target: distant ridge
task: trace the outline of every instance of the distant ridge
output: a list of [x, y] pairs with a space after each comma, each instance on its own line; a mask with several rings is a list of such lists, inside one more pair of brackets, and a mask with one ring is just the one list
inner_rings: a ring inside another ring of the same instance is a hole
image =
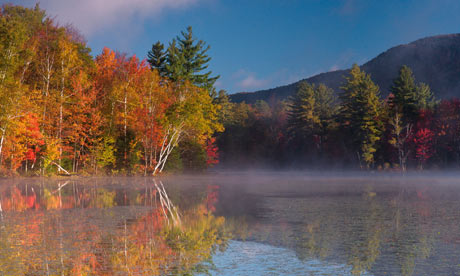
[[[370, 74], [374, 82], [379, 85], [382, 97], [386, 97], [392, 84], [393, 79], [397, 77], [399, 68], [403, 65], [407, 65], [414, 71], [415, 77], [417, 82], [423, 82], [429, 84], [436, 97], [442, 99], [454, 97], [460, 97], [460, 34], [449, 34], [423, 38], [410, 43], [397, 46], [389, 49], [361, 66], [363, 70]], [[252, 92], [243, 92], [230, 95], [232, 102], [240, 102], [253, 103], [259, 100], [271, 101], [272, 99], [281, 100], [285, 99], [295, 93], [299, 81], [291, 84], [274, 88]], [[344, 81], [344, 76], [348, 75], [348, 70], [338, 70], [330, 72], [322, 73], [303, 80], [313, 83], [323, 83], [332, 88], [338, 93]]]

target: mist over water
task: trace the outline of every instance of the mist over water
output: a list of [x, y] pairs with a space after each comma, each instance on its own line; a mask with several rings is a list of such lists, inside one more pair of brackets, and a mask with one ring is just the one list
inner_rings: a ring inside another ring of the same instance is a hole
[[460, 275], [460, 179], [457, 173], [424, 172], [402, 175], [398, 173], [308, 172], [226, 171], [203, 175], [168, 176], [155, 179], [136, 177], [57, 179], [0, 179], [0, 269], [5, 275], [44, 274], [57, 275], [81, 275], [87, 272], [97, 275], [117, 274], [124, 275], [175, 275], [179, 274], [246, 275]]

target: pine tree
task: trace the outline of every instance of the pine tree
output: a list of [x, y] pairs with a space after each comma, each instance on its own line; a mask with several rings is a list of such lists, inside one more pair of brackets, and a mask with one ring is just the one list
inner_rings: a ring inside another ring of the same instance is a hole
[[321, 145], [326, 135], [332, 121], [332, 119], [336, 109], [334, 104], [335, 102], [334, 91], [323, 84], [316, 85], [305, 82], [300, 82], [298, 91], [292, 98], [289, 106], [290, 110], [288, 114], [288, 127], [294, 137], [302, 139], [308, 138], [310, 139], [314, 138], [316, 146], [321, 151]]
[[325, 133], [329, 129], [331, 124], [332, 124], [333, 118], [337, 111], [336, 97], [334, 94], [334, 90], [330, 88], [323, 84], [319, 84], [315, 89], [316, 107], [316, 111], [320, 118], [320, 127], [321, 133]]
[[154, 69], [158, 70], [159, 75], [163, 78], [166, 74], [166, 67], [165, 69], [166, 63], [165, 65], [166, 59], [166, 53], [162, 50], [164, 50], [164, 46], [159, 40], [158, 42], [152, 45], [152, 49], [148, 52], [148, 60], [147, 60], [151, 66], [152, 70]]
[[406, 123], [414, 123], [418, 115], [417, 98], [417, 89], [412, 71], [408, 66], [405, 65], [400, 68], [398, 78], [395, 79], [391, 91], [394, 97], [392, 99], [393, 112], [398, 112], [402, 113], [403, 117], [403, 121]]
[[201, 40], [198, 41], [194, 38], [191, 25], [189, 26], [186, 32], [181, 32], [181, 37], [177, 37], [168, 47], [166, 71], [171, 80], [178, 81], [189, 81], [193, 84], [211, 91], [214, 84], [219, 77], [220, 76], [210, 77], [213, 72], [200, 73], [208, 68], [208, 63], [211, 59], [206, 53], [210, 48], [210, 46], [206, 46], [205, 42]]
[[369, 75], [360, 70], [359, 66], [354, 64], [350, 72], [350, 76], [346, 78], [347, 82], [342, 88], [343, 92], [340, 97], [342, 101], [340, 109], [340, 113], [342, 120], [342, 125], [353, 139], [353, 143], [354, 149], [358, 151], [359, 155], [369, 168], [375, 162], [374, 155], [378, 146], [378, 142], [381, 138], [383, 127], [382, 117], [383, 113], [382, 104], [379, 98], [379, 87], [373, 83]]
[[420, 83], [417, 85], [416, 92], [416, 96], [415, 101], [416, 99], [416, 105], [418, 109], [422, 109], [425, 110], [429, 109], [433, 109], [438, 102], [435, 98], [431, 90], [429, 85], [424, 83]]
[[166, 75], [172, 82], [177, 82], [181, 80], [185, 80], [183, 70], [184, 72], [184, 59], [178, 47], [177, 48], [177, 43], [175, 39], [173, 39], [170, 43], [168, 47], [166, 59], [166, 63], [165, 67]]
[[320, 119], [318, 115], [314, 112], [316, 100], [315, 97], [315, 87], [307, 82], [301, 82], [299, 86], [296, 94], [291, 98], [289, 107], [288, 120], [289, 129], [294, 136], [299, 136], [304, 138], [312, 133], [316, 125], [320, 123]]

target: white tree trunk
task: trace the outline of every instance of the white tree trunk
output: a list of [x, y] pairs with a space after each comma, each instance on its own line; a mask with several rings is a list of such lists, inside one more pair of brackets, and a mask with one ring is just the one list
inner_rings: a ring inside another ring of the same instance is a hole
[[3, 129], [0, 129], [2, 133], [1, 135], [0, 142], [0, 166], [2, 163], [2, 150], [5, 138], [5, 133], [6, 129], [5, 128], [1, 128]]
[[50, 52], [49, 48], [47, 48], [46, 53], [45, 62], [41, 64], [42, 77], [45, 83], [45, 92], [44, 90], [45, 98], [45, 103], [43, 109], [43, 117], [44, 121], [46, 118], [47, 106], [47, 100], [49, 93], [51, 78], [54, 65], [54, 55], [50, 54]]
[[[168, 226], [169, 224], [169, 217], [171, 217], [172, 223], [176, 226], [181, 226], [181, 221], [179, 211], [169, 198], [164, 187], [163, 182], [159, 181], [160, 185], [159, 186], [154, 178], [154, 184], [158, 192], [161, 206], [164, 215], [167, 220]], [[168, 212], [169, 214], [170, 216], [168, 216]]]
[[124, 108], [124, 134], [125, 144], [127, 140], [127, 103], [128, 105], [127, 100], [127, 92], [125, 89], [124, 102], [123, 100]]
[[160, 150], [157, 162], [152, 175], [156, 175], [157, 173], [161, 173], [171, 152], [178, 143], [179, 140], [182, 134], [182, 124], [177, 127], [169, 127], [163, 139], [162, 146]]
[[[63, 114], [64, 93], [65, 79], [65, 67], [64, 60], [62, 60], [61, 63], [61, 87], [60, 96], [59, 117], [59, 128], [58, 132], [59, 146], [59, 165], [62, 166], [62, 134]], [[60, 169], [58, 169], [58, 172], [60, 172]]]

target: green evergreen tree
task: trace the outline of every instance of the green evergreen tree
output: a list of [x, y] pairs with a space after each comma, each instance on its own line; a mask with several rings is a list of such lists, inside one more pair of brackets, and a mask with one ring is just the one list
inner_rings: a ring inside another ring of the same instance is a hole
[[288, 121], [289, 129], [294, 136], [299, 136], [303, 138], [307, 136], [312, 134], [314, 129], [316, 125], [320, 123], [320, 119], [315, 109], [316, 100], [315, 97], [315, 86], [304, 81], [299, 84], [297, 92], [290, 100], [288, 116]]
[[340, 96], [342, 103], [340, 110], [340, 117], [342, 120], [342, 127], [345, 128], [352, 139], [354, 149], [358, 151], [360, 157], [366, 164], [369, 169], [375, 162], [374, 155], [378, 146], [378, 142], [381, 138], [383, 130], [383, 120], [382, 122], [383, 111], [382, 104], [379, 97], [379, 87], [373, 83], [369, 75], [360, 70], [359, 66], [354, 64], [350, 72], [350, 76], [346, 78], [347, 82], [342, 88], [343, 92]]
[[434, 109], [434, 108], [438, 102], [435, 98], [431, 90], [429, 85], [424, 83], [420, 83], [417, 85], [416, 92], [416, 96], [415, 100], [417, 108], [426, 110], [427, 109]]
[[210, 77], [213, 72], [200, 73], [208, 68], [208, 62], [212, 59], [206, 54], [210, 47], [205, 45], [207, 44], [203, 40], [196, 41], [193, 35], [192, 27], [189, 26], [186, 32], [181, 32], [181, 37], [177, 37], [168, 47], [166, 71], [171, 80], [178, 81], [189, 81], [194, 85], [208, 89], [208, 91], [212, 91], [213, 86], [215, 82], [220, 76]]
[[406, 123], [413, 123], [416, 119], [418, 115], [417, 98], [417, 89], [412, 71], [408, 66], [405, 65], [400, 68], [399, 72], [399, 76], [394, 80], [394, 85], [390, 88], [393, 95], [391, 102], [393, 108], [393, 112], [400, 112], [403, 116], [403, 121]]
[[171, 81], [176, 82], [180, 81], [181, 80], [185, 80], [183, 70], [184, 72], [184, 58], [179, 49], [177, 46], [177, 42], [174, 38], [170, 43], [167, 50], [166, 61], [165, 67], [166, 75]]
[[288, 128], [293, 136], [302, 139], [316, 137], [316, 147], [321, 151], [321, 145], [329, 129], [336, 111], [334, 91], [323, 84], [316, 85], [305, 82], [301, 82], [297, 92], [290, 100], [288, 116]]
[[322, 133], [325, 133], [331, 126], [333, 119], [337, 112], [337, 103], [336, 105], [337, 100], [333, 89], [330, 88], [323, 84], [319, 84], [314, 91], [315, 91], [316, 105], [315, 109], [320, 119], [320, 129]]
[[164, 51], [164, 46], [159, 40], [158, 42], [152, 45], [152, 49], [148, 52], [148, 60], [147, 60], [151, 66], [152, 70], [157, 69], [159, 74], [163, 77], [166, 76], [166, 70], [165, 66], [166, 58], [166, 54]]

